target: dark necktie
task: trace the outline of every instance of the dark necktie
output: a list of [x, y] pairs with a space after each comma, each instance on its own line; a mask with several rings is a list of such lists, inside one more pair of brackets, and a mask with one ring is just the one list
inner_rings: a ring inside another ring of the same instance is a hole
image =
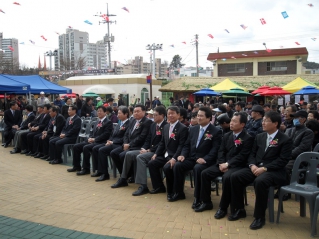
[[159, 127], [160, 126], [156, 125], [156, 132], [159, 131]]
[[233, 135], [233, 139], [235, 142], [236, 138], [236, 135], [234, 133]]

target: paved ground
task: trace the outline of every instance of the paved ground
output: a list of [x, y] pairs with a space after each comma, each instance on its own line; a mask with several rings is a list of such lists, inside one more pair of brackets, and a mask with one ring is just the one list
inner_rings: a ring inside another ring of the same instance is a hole
[[[128, 187], [117, 189], [109, 188], [117, 179], [97, 183], [89, 176], [77, 176], [73, 173], [67, 173], [67, 165], [51, 165], [44, 161], [18, 154], [13, 155], [9, 153], [11, 147], [5, 149], [0, 146], [0, 238], [111, 238], [115, 237], [136, 238], [222, 238], [226, 239], [249, 238], [310, 238], [310, 226], [309, 211], [306, 218], [299, 217], [299, 204], [292, 199], [284, 203], [285, 212], [281, 217], [281, 224], [272, 224], [268, 222], [263, 229], [255, 231], [250, 230], [249, 226], [253, 219], [254, 192], [250, 187], [248, 191], [247, 218], [236, 222], [230, 222], [225, 219], [215, 220], [213, 216], [216, 211], [220, 197], [213, 194], [214, 210], [195, 214], [191, 208], [193, 190], [187, 181], [185, 186], [186, 200], [170, 203], [166, 201], [166, 195], [147, 195], [139, 197], [134, 197], [130, 195], [138, 187], [132, 183]], [[275, 205], [275, 215], [277, 206], [277, 199]]]

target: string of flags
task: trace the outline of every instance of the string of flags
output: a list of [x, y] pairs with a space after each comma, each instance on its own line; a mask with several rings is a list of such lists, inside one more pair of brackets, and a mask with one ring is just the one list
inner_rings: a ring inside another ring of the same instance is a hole
[[48, 41], [47, 40], [42, 34], [41, 37], [44, 41]]

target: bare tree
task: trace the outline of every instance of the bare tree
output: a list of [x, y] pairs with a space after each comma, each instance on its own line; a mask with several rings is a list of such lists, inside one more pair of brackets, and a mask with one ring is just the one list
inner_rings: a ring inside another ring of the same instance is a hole
[[13, 60], [2, 58], [4, 57], [0, 56], [0, 72], [3, 74], [9, 74], [14, 75], [18, 74], [19, 68], [19, 60], [16, 58], [11, 59]]

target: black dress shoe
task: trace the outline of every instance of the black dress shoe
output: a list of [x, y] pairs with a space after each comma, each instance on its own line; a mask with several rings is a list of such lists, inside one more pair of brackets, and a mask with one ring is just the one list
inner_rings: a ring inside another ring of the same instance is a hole
[[265, 224], [265, 218], [256, 218], [252, 223], [250, 226], [250, 229], [255, 230], [262, 228]]
[[101, 173], [97, 172], [95, 172], [95, 173], [90, 176], [93, 177], [97, 177], [101, 176]]
[[122, 178], [119, 178], [119, 179], [116, 183], [111, 186], [111, 188], [116, 188], [128, 186], [127, 180]]
[[22, 149], [21, 154], [25, 154], [29, 152], [27, 150], [23, 150]]
[[135, 183], [135, 179], [132, 177], [131, 177], [126, 181], [129, 183]]
[[81, 168], [78, 168], [75, 167], [67, 169], [67, 172], [74, 172], [81, 171]]
[[110, 178], [109, 174], [101, 174], [100, 177], [95, 180], [96, 182], [103, 181], [111, 179]]
[[7, 143], [5, 145], [4, 143], [4, 148], [6, 148], [10, 145]]
[[137, 191], [133, 192], [132, 195], [134, 196], [138, 196], [143, 195], [149, 193], [149, 190], [146, 186], [146, 188], [142, 186], [140, 186]]
[[186, 198], [184, 193], [183, 192], [181, 193], [176, 193], [173, 195], [169, 201], [170, 202], [172, 202], [185, 199]]
[[219, 219], [224, 218], [227, 214], [227, 210], [222, 210], [220, 207], [216, 213], [215, 213], [214, 217], [215, 219]]
[[195, 208], [195, 212], [202, 212], [206, 210], [211, 210], [213, 209], [213, 205], [212, 202], [206, 203], [202, 202], [204, 203], [201, 203], [199, 207]]
[[33, 153], [29, 155], [33, 157], [39, 154], [37, 151], [36, 153]]
[[33, 157], [35, 158], [39, 158], [43, 156], [43, 154], [39, 153], [35, 156]]
[[76, 173], [76, 175], [80, 176], [88, 174], [90, 174], [90, 170], [84, 169], [82, 169], [82, 170]]
[[54, 165], [55, 164], [60, 164], [64, 162], [61, 160], [52, 160], [54, 161], [50, 161], [50, 164]]
[[45, 155], [42, 157], [39, 158], [41, 159], [48, 159], [49, 157], [49, 155]]
[[246, 213], [245, 209], [238, 209], [235, 213], [231, 214], [228, 218], [229, 221], [235, 221], [241, 218], [245, 218], [246, 217]]
[[19, 149], [15, 149], [9, 152], [12, 154], [15, 154], [21, 152]]
[[55, 161], [50, 159], [50, 157], [49, 157], [44, 161], [47, 161], [51, 164], [52, 161]]
[[4, 146], [6, 144], [4, 143], [3, 142], [1, 146]]
[[172, 198], [174, 194], [175, 193], [168, 193], [167, 195], [167, 199], [169, 202]]
[[194, 209], [200, 206], [201, 205], [200, 200], [199, 200], [196, 198], [195, 197], [193, 204], [192, 205], [192, 209]]
[[26, 156], [31, 156], [32, 152], [30, 151], [26, 153]]
[[151, 194], [166, 193], [166, 188], [164, 187], [160, 187], [156, 189], [152, 189], [149, 193]]

